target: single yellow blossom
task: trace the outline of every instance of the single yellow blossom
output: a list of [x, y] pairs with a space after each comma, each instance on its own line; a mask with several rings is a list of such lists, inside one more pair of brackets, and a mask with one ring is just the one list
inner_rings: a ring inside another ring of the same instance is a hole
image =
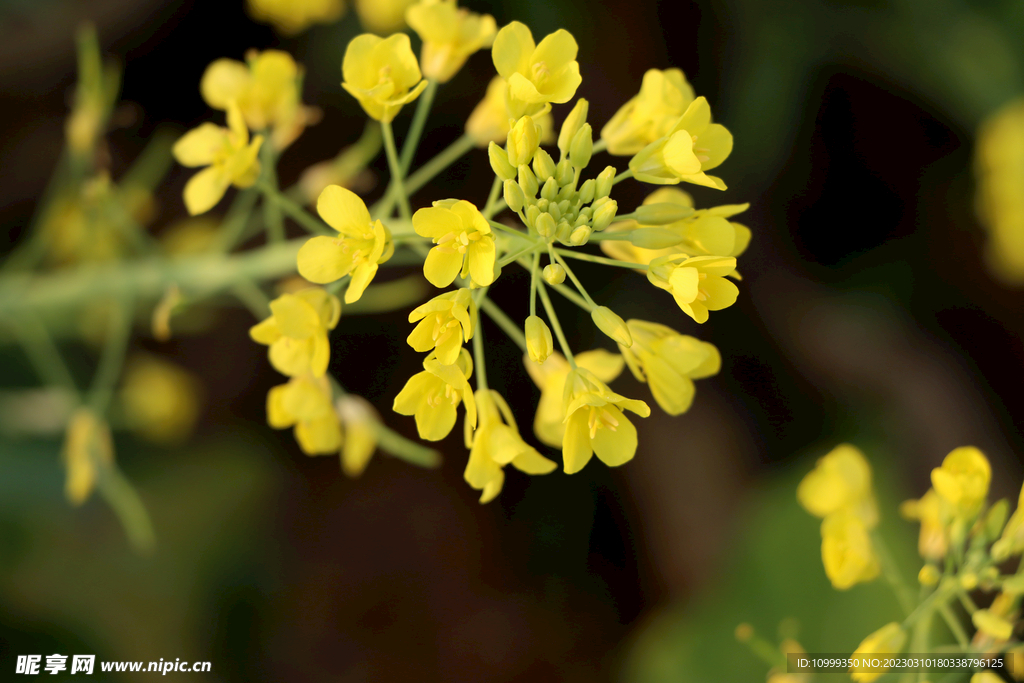
[[393, 410], [402, 415], [414, 416], [420, 438], [432, 441], [440, 440], [449, 434], [456, 420], [458, 403], [465, 401], [466, 419], [471, 430], [477, 423], [477, 413], [473, 392], [468, 382], [473, 366], [469, 353], [463, 348], [456, 363], [444, 366], [431, 354], [423, 363], [424, 371], [411, 377], [394, 401]]
[[986, 498], [991, 478], [991, 469], [987, 460], [979, 449], [972, 447], [962, 447], [954, 450], [945, 457], [941, 467], [932, 470], [931, 477], [933, 487], [940, 497], [952, 505], [961, 516], [970, 517], [979, 511]]
[[692, 403], [695, 393], [694, 380], [713, 376], [719, 372], [721, 365], [721, 357], [715, 346], [690, 336], [680, 334], [668, 326], [641, 320], [632, 319], [626, 322], [633, 341], [632, 347], [618, 346], [628, 367], [639, 381], [649, 383], [652, 394], [661, 408], [671, 415], [678, 415], [687, 411]]
[[424, 274], [427, 280], [439, 288], [448, 287], [460, 274], [464, 279], [468, 274], [477, 286], [488, 286], [495, 280], [495, 241], [488, 222], [474, 205], [467, 201], [450, 199], [434, 202], [432, 207], [420, 209], [411, 217], [415, 232], [424, 237], [432, 238], [435, 245], [428, 254], [424, 263]]
[[120, 394], [120, 402], [126, 422], [132, 429], [151, 441], [165, 443], [181, 442], [191, 434], [199, 414], [200, 383], [194, 375], [177, 365], [153, 356], [133, 357], [128, 363]]
[[650, 69], [644, 75], [639, 93], [622, 106], [601, 130], [601, 137], [607, 144], [608, 152], [614, 155], [634, 155], [647, 145], [667, 135], [695, 98], [695, 93], [680, 69]]
[[332, 394], [327, 377], [316, 378], [310, 375], [293, 378], [286, 384], [273, 387], [267, 394], [267, 417], [269, 425], [277, 430], [294, 426], [294, 435], [301, 449], [308, 455], [322, 455], [337, 453], [342, 445], [342, 434], [340, 422], [332, 402]]
[[435, 350], [437, 360], [444, 365], [450, 365], [456, 362], [460, 354], [463, 342], [468, 342], [473, 337], [473, 320], [476, 313], [470, 290], [466, 287], [454, 291], [441, 294], [413, 310], [409, 315], [409, 323], [420, 321], [407, 339], [410, 346], [419, 353]]
[[[876, 631], [864, 639], [853, 654], [851, 658], [864, 659], [862, 658], [872, 659], [877, 655], [884, 659], [885, 656], [899, 654], [903, 650], [907, 636], [899, 623], [891, 622]], [[858, 683], [870, 683], [881, 676], [882, 671], [866, 671], [864, 666], [859, 668], [851, 668], [851, 678]]]
[[513, 118], [544, 112], [550, 103], [566, 103], [572, 98], [581, 82], [577, 57], [578, 47], [574, 37], [568, 32], [561, 29], [547, 36], [537, 46], [529, 28], [520, 22], [512, 22], [500, 30], [495, 38], [492, 50], [492, 58], [498, 74], [508, 83], [508, 105]]
[[859, 583], [871, 581], [879, 575], [880, 571], [879, 559], [872, 545], [867, 526], [861, 518], [848, 511], [838, 511], [826, 516], [821, 524], [823, 565], [827, 576], [836, 590], [845, 590]]
[[498, 27], [492, 15], [482, 15], [457, 7], [456, 0], [423, 0], [406, 9], [406, 21], [419, 35], [423, 43], [421, 54], [421, 65], [424, 76], [441, 83], [449, 81], [465, 63], [469, 56], [481, 49], [491, 47]]
[[379, 35], [388, 35], [404, 29], [407, 9], [418, 0], [355, 0], [355, 8], [361, 24], [366, 30]]
[[525, 333], [528, 356], [534, 363], [543, 364], [553, 352], [553, 340], [551, 331], [543, 319], [535, 315], [530, 315], [525, 322]]
[[302, 105], [300, 88], [302, 70], [288, 53], [277, 50], [258, 51], [252, 50], [246, 55], [247, 63], [224, 58], [216, 60], [207, 67], [200, 82], [200, 90], [205, 101], [214, 109], [226, 110], [232, 102], [236, 102], [249, 129], [259, 131], [272, 129], [271, 140], [277, 150], [284, 149], [299, 136], [306, 126], [318, 119], [319, 111]]
[[373, 222], [363, 200], [350, 190], [336, 185], [326, 187], [318, 199], [317, 211], [326, 223], [339, 232], [339, 237], [316, 236], [307, 241], [300, 249], [297, 256], [298, 271], [305, 279], [318, 284], [331, 283], [347, 275], [352, 276], [344, 297], [345, 303], [353, 303], [359, 299], [376, 274], [380, 263], [387, 261], [395, 251], [391, 233], [379, 220]]
[[377, 447], [378, 439], [379, 419], [375, 410], [367, 401], [357, 396], [346, 394], [338, 399], [336, 408], [343, 427], [343, 443], [340, 455], [342, 469], [348, 477], [357, 477], [361, 475]]
[[868, 528], [874, 528], [878, 521], [878, 511], [872, 487], [872, 474], [870, 465], [860, 450], [849, 444], [840, 444], [818, 461], [814, 469], [803, 478], [797, 489], [797, 500], [811, 514], [822, 518], [837, 512], [849, 512], [860, 518]]
[[95, 487], [99, 469], [112, 464], [114, 457], [113, 444], [109, 426], [89, 408], [81, 407], [73, 413], [68, 424], [62, 454], [66, 471], [65, 496], [74, 505], [80, 505], [86, 501]]
[[951, 506], [940, 497], [931, 487], [919, 500], [908, 500], [903, 502], [900, 507], [900, 513], [906, 519], [920, 521], [920, 528], [918, 545], [919, 553], [926, 560], [939, 560], [945, 556], [949, 545], [949, 530], [952, 519], [952, 513]]
[[345, 12], [345, 0], [247, 0], [249, 14], [257, 21], [272, 24], [279, 33], [290, 36], [300, 33], [315, 23], [328, 24], [337, 21]]
[[207, 211], [217, 204], [231, 185], [240, 188], [251, 187], [256, 181], [261, 170], [257, 156], [264, 137], [257, 135], [250, 142], [248, 129], [237, 104], [231, 102], [227, 108], [228, 129], [223, 128], [211, 123], [205, 123], [187, 133], [174, 144], [173, 153], [177, 161], [187, 167], [208, 166], [188, 180], [184, 190], [185, 205], [191, 215], [196, 215]]
[[984, 121], [978, 129], [974, 163], [977, 180], [976, 201], [978, 218], [989, 234], [984, 256], [992, 273], [1005, 283], [1015, 286], [1024, 285], [1024, 193], [1019, 192], [1024, 180], [1024, 98], [1018, 97], [1001, 107]]
[[534, 448], [523, 441], [511, 411], [503, 397], [494, 390], [477, 389], [475, 399], [479, 417], [479, 427], [474, 433], [467, 421], [466, 426], [466, 442], [470, 450], [469, 459], [464, 474], [465, 481], [475, 489], [483, 491], [479, 502], [486, 503], [492, 500], [500, 493], [504, 480], [503, 466], [511, 464], [522, 472], [533, 475], [549, 474], [557, 467], [555, 463], [544, 457]]
[[688, 258], [684, 253], [656, 258], [648, 264], [647, 277], [652, 284], [671, 293], [681, 310], [699, 323], [707, 322], [709, 311], [727, 308], [735, 302], [739, 291], [735, 284], [724, 278], [735, 271], [736, 260], [732, 257], [699, 256]]
[[[510, 120], [515, 120], [507, 106], [507, 85], [502, 77], [496, 75], [489, 83], [484, 99], [474, 108], [466, 122], [465, 131], [477, 147], [484, 148], [491, 142], [500, 143], [505, 141], [510, 130]], [[555, 141], [553, 120], [549, 110], [544, 112], [530, 115], [540, 130], [540, 139], [543, 144]]]
[[[553, 351], [541, 365], [533, 362], [528, 355], [524, 356], [524, 363], [529, 375], [541, 392], [534, 423], [534, 431], [539, 440], [546, 445], [556, 448], [561, 446], [565, 430], [565, 406], [563, 402], [565, 383], [571, 368], [563, 355]], [[576, 354], [575, 361], [579, 367], [587, 369], [603, 382], [611, 382], [621, 374], [624, 364], [622, 356], [601, 349]]]
[[571, 369], [566, 379], [563, 400], [565, 417], [565, 431], [562, 443], [564, 470], [568, 475], [580, 471], [595, 453], [607, 466], [617, 466], [629, 461], [634, 457], [637, 446], [637, 430], [622, 412], [628, 409], [641, 417], [650, 416], [650, 409], [643, 401], [628, 399], [613, 392], [594, 374], [582, 367]]
[[345, 53], [342, 67], [344, 80], [341, 86], [358, 100], [361, 106], [371, 118], [385, 122], [391, 122], [404, 105], [416, 99], [427, 85], [427, 81], [422, 79], [420, 69], [407, 35], [401, 32], [384, 39], [372, 34], [361, 34], [350, 42]]
[[271, 365], [282, 374], [292, 377], [310, 374], [317, 378], [323, 377], [327, 369], [330, 352], [328, 332], [337, 326], [341, 311], [341, 305], [337, 298], [320, 288], [308, 288], [293, 294], [284, 294], [269, 303], [272, 315], [250, 329], [250, 337], [258, 343], [269, 346], [268, 355]]
[[705, 171], [713, 169], [722, 163], [731, 153], [733, 142], [732, 134], [723, 125], [711, 123], [710, 108], [705, 97], [699, 97], [690, 104], [685, 112], [665, 136], [647, 145], [630, 160], [629, 167], [638, 181], [656, 184], [676, 184], [680, 182], [687, 182], [722, 190], [726, 189], [725, 183], [718, 177], [705, 175]]
[[1002, 617], [995, 614], [990, 609], [978, 609], [972, 615], [972, 621], [974, 625], [978, 630], [995, 639], [1003, 641], [1009, 640], [1012, 636], [1013, 628], [1013, 623]]

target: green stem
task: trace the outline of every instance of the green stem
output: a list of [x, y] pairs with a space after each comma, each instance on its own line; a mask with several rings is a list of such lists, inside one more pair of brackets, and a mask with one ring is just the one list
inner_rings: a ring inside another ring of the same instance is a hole
[[872, 543], [879, 558], [884, 576], [890, 585], [905, 614], [909, 615], [914, 609], [914, 600], [910, 590], [903, 581], [898, 568], [884, 540], [875, 529], [871, 534]]
[[400, 165], [403, 177], [407, 174], [416, 151], [437, 87], [437, 81], [431, 79], [419, 98], [412, 122], [401, 152]]
[[563, 257], [600, 264], [635, 270], [647, 271], [647, 266], [641, 264], [625, 261], [611, 259], [573, 250], [561, 249], [555, 248], [554, 252]]
[[258, 190], [253, 186], [237, 193], [230, 207], [218, 233], [215, 247], [218, 251], [225, 252], [232, 250], [240, 241], [246, 226], [252, 214], [258, 196]]
[[261, 163], [263, 176], [260, 184], [264, 191], [263, 212], [269, 242], [279, 243], [285, 240], [284, 222], [279, 201], [280, 195], [276, 171], [276, 151], [269, 137], [269, 132], [265, 131], [266, 138], [260, 150]]
[[977, 606], [965, 590], [961, 588], [957, 592], [958, 599], [970, 615], [973, 615], [978, 610]]
[[155, 544], [155, 535], [150, 517], [135, 488], [114, 464], [100, 468], [97, 483], [98, 490], [116, 514], [131, 544], [140, 552], [149, 552]]
[[404, 186], [404, 177], [398, 157], [392, 127], [390, 121], [381, 121], [382, 130], [386, 154], [392, 178], [391, 182], [395, 185], [400, 214], [403, 219], [411, 220], [411, 212], [409, 199]]
[[602, 138], [593, 143], [592, 152], [594, 154], [605, 151], [607, 148], [607, 142]]
[[625, 231], [620, 232], [608, 232], [597, 234], [593, 234], [589, 237], [588, 242], [613, 241], [629, 241], [631, 238], [629, 232]]
[[130, 302], [127, 295], [109, 312], [111, 316], [103, 349], [95, 375], [89, 392], [88, 401], [90, 408], [98, 415], [103, 415], [109, 406], [117, 380], [121, 372], [131, 332], [132, 320]]
[[970, 649], [970, 640], [962, 625], [950, 608], [947, 603], [942, 603], [938, 605], [937, 609], [956, 639], [961, 648], [967, 653]]
[[530, 239], [530, 236], [526, 233], [509, 227], [501, 223], [488, 219], [488, 223], [491, 227], [520, 238]]
[[549, 243], [548, 248], [549, 255], [553, 261], [556, 261], [565, 269], [566, 273], [577, 289], [589, 305], [593, 308], [599, 307], [590, 296], [574, 273], [564, 260], [558, 255]]
[[496, 212], [498, 208], [499, 199], [501, 199], [499, 193], [502, 186], [502, 182], [497, 176], [493, 181], [483, 213], [483, 214], [486, 219], [490, 219]]
[[62, 387], [67, 390], [74, 396], [78, 397], [78, 389], [72, 375], [59, 350], [46, 328], [33, 314], [29, 313], [18, 319], [11, 321], [13, 330], [39, 379], [49, 385]]
[[567, 342], [562, 328], [546, 291], [544, 283], [538, 281], [538, 292], [541, 298], [542, 302], [563, 352], [571, 367], [576, 370], [576, 362]]
[[270, 314], [269, 299], [256, 283], [247, 278], [239, 281], [232, 289], [233, 292], [238, 299], [252, 314], [258, 320], [262, 320]]
[[525, 354], [527, 351], [527, 345], [525, 336], [522, 330], [495, 304], [491, 300], [484, 298], [480, 303], [480, 307], [521, 349]]
[[542, 248], [543, 244], [533, 244], [516, 253], [502, 258], [498, 263], [498, 267], [503, 267], [508, 264], [518, 260], [519, 258], [532, 253], [539, 254], [538, 249]]
[[617, 184], [622, 181], [633, 177], [633, 171], [630, 169], [621, 173], [614, 177], [613, 181], [613, 185]]
[[488, 387], [484, 351], [483, 346], [482, 331], [479, 321], [479, 309], [487, 299], [487, 293], [488, 287], [484, 287], [479, 290], [475, 297], [477, 305], [475, 311], [473, 346], [474, 362], [477, 381], [477, 389], [486, 391]]
[[315, 235], [335, 236], [337, 233], [319, 219], [315, 217], [297, 203], [281, 193], [275, 188], [261, 183], [259, 188], [264, 192], [265, 198], [272, 198], [279, 208], [308, 232]]
[[531, 280], [530, 303], [530, 316], [536, 316], [536, 304], [539, 269], [540, 254], [539, 251], [534, 253], [534, 257], [530, 268]]
[[407, 191], [410, 195], [416, 192], [472, 149], [475, 145], [470, 137], [464, 134], [456, 140], [444, 150], [422, 166], [408, 178], [405, 185]]

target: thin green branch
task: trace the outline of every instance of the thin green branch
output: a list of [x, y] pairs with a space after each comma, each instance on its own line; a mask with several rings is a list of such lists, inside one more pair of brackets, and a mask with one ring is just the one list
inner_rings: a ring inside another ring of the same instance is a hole
[[131, 300], [127, 294], [113, 306], [108, 314], [110, 318], [99, 363], [89, 391], [88, 404], [95, 414], [104, 415], [110, 403], [114, 389], [123, 366], [132, 326]]
[[565, 270], [567, 275], [573, 283], [576, 288], [590, 306], [595, 309], [598, 306], [588, 293], [574, 273], [565, 261], [558, 255], [549, 243], [548, 248], [549, 255], [553, 261], [557, 261]]
[[479, 321], [479, 309], [487, 299], [487, 293], [488, 287], [483, 287], [475, 293], [474, 298], [476, 305], [474, 312], [473, 344], [474, 366], [474, 371], [476, 375], [477, 390], [487, 390], [488, 388], [482, 330]]
[[64, 388], [77, 398], [78, 388], [66, 363], [44, 324], [33, 313], [27, 313], [11, 321], [11, 327], [40, 380], [49, 385]]
[[540, 251], [536, 251], [530, 268], [531, 281], [530, 302], [530, 316], [536, 316], [536, 304], [539, 270]]
[[391, 181], [394, 185], [401, 217], [406, 220], [410, 220], [411, 214], [409, 199], [404, 186], [404, 178], [397, 152], [391, 122], [384, 120], [381, 124], [386, 154], [391, 174]]
[[266, 198], [272, 198], [284, 213], [294, 220], [309, 233], [316, 235], [334, 236], [338, 234], [318, 218], [314, 216], [301, 206], [281, 193], [275, 188], [261, 182], [259, 186]]
[[557, 248], [553, 250], [560, 256], [599, 264], [612, 266], [634, 270], [647, 270], [647, 266], [642, 264], [625, 261], [611, 259], [573, 250]]
[[571, 367], [576, 369], [576, 363], [557, 316], [548, 296], [544, 283], [538, 282], [538, 291], [544, 307], [563, 352]]
[[412, 122], [401, 152], [400, 163], [403, 177], [407, 174], [414, 156], [437, 89], [438, 82], [430, 78], [426, 87], [419, 98]]
[[261, 164], [263, 176], [261, 186], [264, 190], [263, 212], [265, 225], [269, 242], [282, 242], [285, 237], [284, 223], [279, 200], [281, 196], [278, 186], [276, 170], [276, 151], [272, 142], [269, 138], [269, 134], [265, 132], [266, 138], [260, 150]]
[[501, 178], [495, 177], [492, 184], [483, 212], [484, 217], [490, 220], [498, 210], [499, 204], [504, 199], [499, 195], [502, 185]]

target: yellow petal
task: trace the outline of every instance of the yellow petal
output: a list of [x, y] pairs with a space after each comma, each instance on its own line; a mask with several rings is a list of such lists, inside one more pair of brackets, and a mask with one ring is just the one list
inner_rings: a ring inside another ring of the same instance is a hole
[[338, 185], [329, 185], [320, 195], [317, 202], [317, 210], [322, 219], [333, 228], [347, 236], [364, 238], [370, 228], [371, 220], [369, 212], [363, 200], [352, 191]]
[[326, 284], [336, 281], [350, 272], [352, 267], [351, 255], [345, 251], [336, 239], [325, 236], [316, 236], [307, 241], [300, 249], [297, 256], [297, 267], [299, 272], [306, 280], [319, 284]]
[[613, 406], [606, 406], [602, 410], [608, 411], [618, 423], [614, 429], [607, 427], [598, 428], [595, 435], [591, 441], [595, 453], [600, 460], [609, 466], [619, 466], [629, 461], [634, 457], [637, 447], [637, 434], [636, 429], [625, 415]]
[[321, 329], [319, 314], [308, 301], [291, 294], [285, 294], [270, 303], [270, 308], [282, 334], [297, 340], [306, 339]]
[[186, 184], [183, 195], [185, 204], [190, 215], [196, 215], [204, 213], [212, 208], [222, 199], [230, 184], [229, 180], [219, 168], [211, 166], [193, 175]]
[[[423, 272], [426, 279], [435, 286], [441, 288], [449, 286], [459, 274], [464, 259], [463, 255], [457, 252], [443, 250], [435, 246], [428, 254], [424, 262]], [[493, 270], [491, 278], [493, 281]]]
[[239, 61], [223, 58], [215, 61], [208, 66], [203, 75], [200, 84], [200, 91], [203, 98], [212, 109], [226, 110], [230, 101], [239, 99], [250, 83], [251, 79], [249, 68]]
[[498, 73], [507, 80], [514, 73], [527, 73], [530, 65], [530, 59], [536, 47], [530, 29], [520, 22], [513, 21], [498, 32], [492, 48], [492, 59]]
[[593, 454], [588, 425], [588, 409], [584, 408], [570, 415], [566, 423], [562, 446], [564, 471], [568, 474], [572, 474], [581, 470], [589, 461]]
[[184, 134], [175, 144], [172, 149], [175, 159], [181, 164], [188, 167], [204, 166], [213, 163], [215, 156], [227, 145], [227, 133], [225, 129], [210, 123], [204, 123]]

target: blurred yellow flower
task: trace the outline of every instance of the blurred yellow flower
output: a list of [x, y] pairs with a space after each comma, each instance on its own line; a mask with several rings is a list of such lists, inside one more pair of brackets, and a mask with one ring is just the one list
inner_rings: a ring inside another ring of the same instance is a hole
[[568, 475], [580, 471], [595, 453], [607, 466], [618, 466], [634, 458], [637, 445], [636, 429], [622, 411], [629, 410], [642, 417], [650, 416], [650, 409], [643, 401], [628, 399], [615, 393], [593, 373], [581, 366], [570, 370], [566, 379], [563, 401], [565, 417], [565, 431], [562, 442], [564, 470]]
[[733, 142], [732, 134], [723, 125], [711, 123], [711, 111], [706, 99], [700, 96], [690, 104], [685, 112], [665, 136], [647, 145], [630, 160], [629, 167], [638, 181], [656, 184], [676, 184], [682, 181], [722, 190], [727, 189], [725, 184], [719, 177], [709, 176], [703, 173], [720, 165], [731, 153]]
[[490, 15], [482, 15], [457, 7], [456, 0], [422, 0], [406, 9], [406, 22], [417, 32], [423, 43], [421, 54], [421, 66], [424, 77], [443, 83], [451, 79], [474, 52], [492, 45], [497, 29], [494, 18]]
[[444, 365], [451, 365], [457, 361], [464, 341], [468, 342], [473, 337], [473, 320], [476, 313], [469, 288], [461, 288], [437, 296], [430, 301], [414, 309], [409, 315], [409, 323], [420, 321], [406, 340], [410, 346], [420, 353], [435, 349], [437, 361]]
[[931, 475], [932, 484], [935, 491], [963, 517], [971, 517], [979, 511], [987, 496], [991, 475], [990, 465], [981, 451], [973, 447], [962, 447], [954, 450], [946, 456], [940, 468], [933, 469]]
[[626, 363], [635, 377], [640, 381], [649, 383], [653, 397], [662, 409], [670, 415], [678, 415], [687, 411], [692, 403], [695, 393], [694, 380], [713, 376], [719, 372], [721, 365], [721, 357], [715, 346], [690, 336], [680, 334], [670, 327], [647, 321], [632, 319], [626, 322], [633, 341], [632, 347], [618, 346]]
[[918, 546], [919, 553], [924, 559], [935, 560], [943, 558], [948, 550], [949, 540], [949, 527], [952, 520], [950, 506], [930, 487], [927, 492], [918, 500], [908, 500], [903, 502], [900, 507], [900, 513], [906, 519], [920, 521], [920, 528]]
[[240, 188], [251, 187], [256, 181], [261, 170], [257, 156], [264, 137], [256, 135], [250, 143], [248, 130], [238, 105], [231, 102], [227, 108], [228, 129], [223, 128], [211, 123], [205, 123], [187, 133], [174, 144], [173, 155], [179, 163], [188, 167], [208, 166], [188, 180], [184, 190], [185, 205], [191, 215], [196, 215], [207, 211], [217, 204], [231, 185]]
[[310, 374], [317, 378], [323, 377], [327, 369], [330, 353], [328, 334], [337, 324], [341, 313], [341, 305], [337, 298], [320, 288], [309, 288], [294, 294], [285, 294], [269, 303], [272, 315], [250, 329], [250, 337], [258, 343], [269, 346], [268, 355], [271, 365], [282, 374], [292, 377]]
[[427, 85], [427, 81], [422, 79], [418, 63], [411, 49], [409, 38], [404, 34], [396, 34], [384, 39], [372, 34], [362, 34], [353, 39], [348, 45], [343, 60], [343, 79], [342, 87], [358, 100], [361, 106], [371, 118], [385, 122], [391, 122], [404, 105], [416, 99]]
[[363, 200], [350, 190], [333, 184], [322, 192], [317, 203], [317, 210], [322, 219], [339, 233], [339, 237], [316, 236], [308, 240], [300, 249], [297, 256], [298, 271], [305, 279], [318, 284], [328, 284], [346, 276], [351, 276], [344, 298], [345, 303], [353, 303], [359, 299], [376, 274], [380, 263], [387, 261], [395, 251], [390, 231], [378, 220], [373, 222]]
[[191, 435], [199, 413], [200, 383], [194, 375], [177, 365], [157, 357], [147, 355], [129, 359], [120, 394], [120, 401], [125, 420], [129, 427], [151, 441], [158, 442], [181, 442]]
[[295, 35], [315, 23], [327, 24], [339, 20], [345, 11], [345, 0], [247, 0], [249, 13], [255, 20], [272, 24], [279, 33], [288, 36]]
[[[864, 639], [853, 654], [852, 658], [872, 658], [876, 655], [893, 655], [898, 654], [902, 651], [906, 641], [906, 633], [898, 623], [890, 622]], [[870, 683], [881, 676], [882, 672], [870, 672], [863, 670], [868, 667], [851, 668], [851, 678], [858, 683]]]
[[424, 237], [432, 238], [435, 245], [428, 254], [424, 263], [424, 274], [427, 280], [439, 288], [447, 287], [458, 277], [470, 276], [477, 286], [488, 286], [494, 281], [495, 254], [495, 242], [488, 222], [474, 205], [465, 200], [444, 200], [435, 202], [432, 207], [420, 209], [412, 217], [413, 226], [416, 233]]
[[[475, 107], [467, 120], [465, 131], [477, 147], [487, 147], [490, 142], [500, 143], [505, 141], [510, 130], [510, 120], [515, 120], [507, 106], [507, 84], [501, 76], [495, 76], [488, 85], [484, 99]], [[540, 139], [542, 143], [554, 142], [553, 120], [550, 111], [532, 115], [533, 120], [540, 130]]]
[[401, 30], [405, 25], [405, 18], [407, 9], [418, 0], [355, 0], [355, 8], [363, 27], [370, 32], [380, 35], [387, 35]]
[[985, 249], [986, 260], [993, 273], [1006, 283], [1019, 286], [1024, 283], [1024, 194], [1020, 189], [1024, 184], [1024, 98], [1018, 98], [1008, 103], [989, 116], [979, 127], [975, 152], [975, 171], [977, 178], [976, 202], [979, 219], [988, 232], [988, 242]]
[[508, 107], [514, 119], [527, 114], [531, 115], [546, 111], [550, 103], [567, 103], [574, 95], [581, 82], [577, 57], [578, 47], [574, 37], [568, 32], [561, 29], [545, 37], [539, 45], [535, 44], [530, 28], [519, 22], [512, 22], [500, 30], [495, 38], [492, 50], [492, 58], [498, 74], [508, 83]]
[[105, 421], [88, 408], [82, 406], [73, 413], [68, 424], [62, 451], [63, 460], [66, 471], [65, 492], [66, 498], [74, 505], [79, 505], [85, 502], [95, 488], [99, 467], [112, 465], [114, 458], [113, 443], [109, 427]]
[[870, 465], [860, 450], [849, 444], [840, 444], [818, 461], [814, 469], [803, 478], [797, 489], [797, 500], [811, 514], [822, 518], [837, 512], [847, 512], [859, 517], [868, 528], [874, 528], [878, 521], [878, 511], [872, 487], [872, 474]]
[[995, 639], [1003, 641], [1009, 640], [1012, 636], [1013, 628], [1013, 623], [1002, 617], [995, 614], [990, 609], [980, 609], [973, 612], [972, 617], [972, 622], [978, 630]]
[[367, 401], [355, 395], [347, 394], [337, 400], [337, 412], [343, 427], [343, 443], [340, 455], [342, 469], [348, 477], [357, 477], [362, 474], [377, 447], [378, 439], [379, 419], [377, 413]]
[[1002, 531], [1000, 538], [992, 547], [992, 553], [995, 561], [1002, 561], [1013, 555], [1020, 554], [1024, 549], [1024, 487], [1022, 487], [1018, 500], [1018, 506], [1010, 517]]
[[639, 93], [622, 106], [601, 130], [600, 136], [607, 144], [608, 152], [614, 155], [634, 155], [649, 144], [667, 135], [695, 98], [695, 93], [680, 69], [650, 69], [644, 75]]
[[739, 291], [735, 284], [724, 278], [735, 271], [736, 259], [731, 257], [700, 256], [688, 258], [684, 253], [656, 258], [649, 263], [647, 273], [648, 280], [654, 285], [671, 293], [681, 310], [699, 323], [707, 322], [709, 311], [725, 309], [735, 303]]
[[541, 475], [550, 473], [557, 467], [555, 463], [544, 457], [534, 448], [523, 441], [511, 411], [503, 397], [494, 390], [478, 389], [475, 396], [479, 419], [479, 428], [473, 433], [467, 421], [466, 434], [467, 445], [470, 449], [469, 459], [464, 474], [465, 481], [475, 489], [482, 491], [480, 502], [486, 503], [492, 500], [500, 493], [504, 479], [503, 467], [510, 463], [519, 470], [532, 475]]
[[444, 365], [430, 355], [423, 363], [424, 371], [411, 377], [394, 401], [393, 410], [401, 415], [414, 416], [420, 438], [432, 441], [440, 440], [449, 434], [455, 423], [459, 402], [465, 402], [467, 429], [476, 428], [477, 414], [473, 393], [467, 379], [472, 375], [473, 364], [468, 352], [463, 348], [455, 364]]
[[332, 454], [338, 452], [342, 444], [342, 434], [339, 419], [334, 409], [331, 390], [326, 377], [315, 378], [311, 374], [293, 378], [286, 384], [273, 387], [267, 395], [267, 413], [269, 426], [276, 429], [294, 427], [294, 435], [301, 449], [308, 455]]
[[859, 583], [871, 581], [880, 574], [880, 563], [871, 541], [867, 527], [862, 519], [851, 512], [845, 510], [832, 513], [825, 517], [821, 526], [823, 563], [826, 575], [837, 590], [845, 590]]
[[232, 102], [236, 102], [249, 129], [257, 131], [271, 130], [270, 137], [276, 150], [282, 150], [297, 138], [306, 126], [318, 119], [318, 110], [301, 105], [301, 90], [302, 70], [288, 53], [277, 50], [258, 51], [252, 50], [246, 55], [247, 63], [224, 58], [216, 60], [207, 67], [200, 82], [200, 91], [207, 104], [214, 109], [226, 110]]

